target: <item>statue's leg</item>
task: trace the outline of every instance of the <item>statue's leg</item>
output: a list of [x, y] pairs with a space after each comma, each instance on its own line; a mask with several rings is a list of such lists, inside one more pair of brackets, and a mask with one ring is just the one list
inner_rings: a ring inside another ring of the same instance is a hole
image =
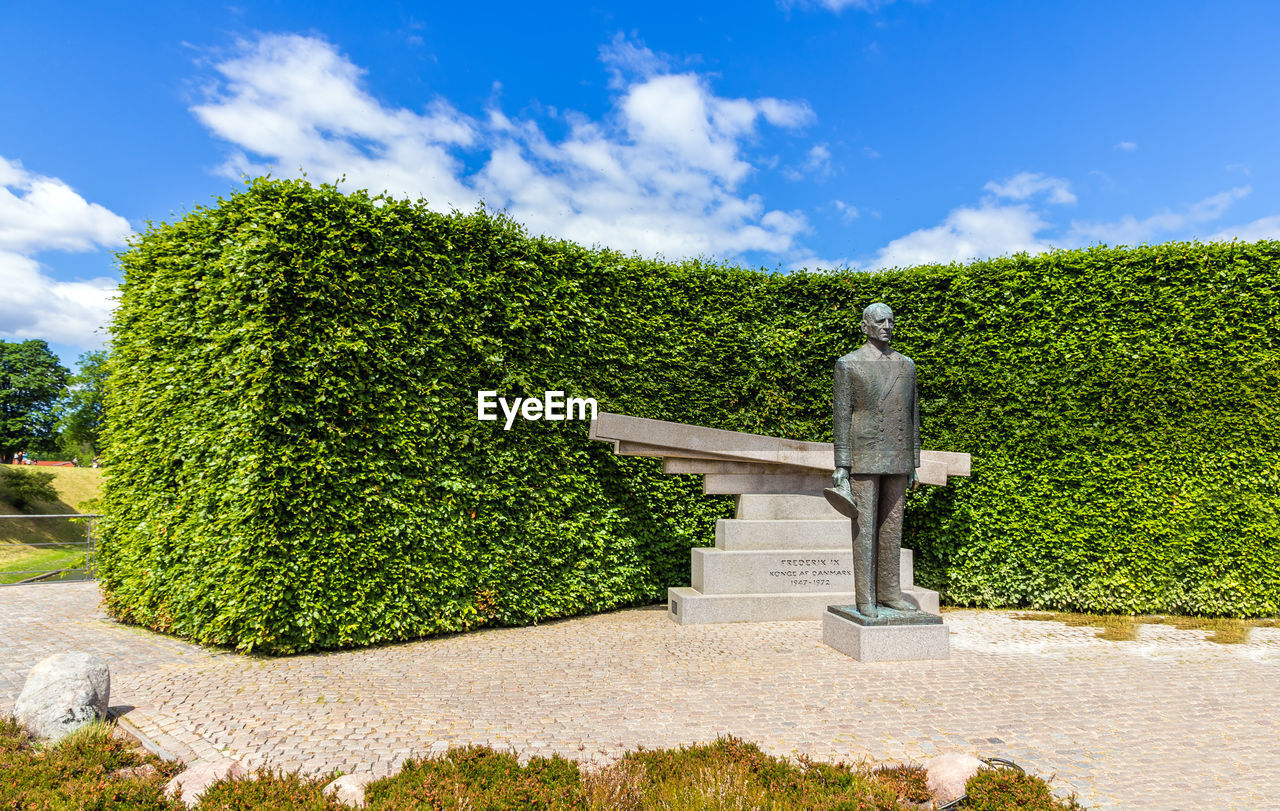
[[859, 612], [870, 618], [877, 617], [875, 606], [877, 602], [875, 563], [875, 541], [877, 522], [877, 506], [880, 477], [875, 475], [859, 475], [851, 477], [851, 484], [858, 507], [858, 521], [853, 527], [853, 567], [856, 603]]
[[915, 606], [903, 598], [901, 591], [900, 557], [906, 488], [908, 475], [885, 475], [881, 479], [878, 503], [879, 521], [877, 528], [877, 593], [879, 605], [899, 610], [914, 610]]

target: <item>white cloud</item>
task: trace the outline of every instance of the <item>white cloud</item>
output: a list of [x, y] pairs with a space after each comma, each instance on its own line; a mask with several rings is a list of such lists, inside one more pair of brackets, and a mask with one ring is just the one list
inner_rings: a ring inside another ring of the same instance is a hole
[[780, 0], [780, 5], [784, 8], [789, 9], [797, 6], [807, 8], [818, 6], [834, 12], [839, 12], [846, 8], [855, 8], [860, 10], [873, 12], [884, 6], [891, 4], [895, 0]]
[[1128, 141], [1121, 141], [1114, 145], [1114, 150], [1128, 152], [1135, 151], [1138, 146], [1136, 142]]
[[1074, 204], [1077, 197], [1071, 192], [1069, 182], [1064, 179], [1045, 175], [1040, 173], [1022, 172], [1001, 183], [992, 181], [985, 184], [984, 189], [991, 192], [997, 196], [1022, 201], [1041, 193], [1047, 194], [1049, 202], [1059, 204]]
[[832, 201], [832, 204], [840, 214], [842, 220], [847, 223], [857, 218], [862, 214], [857, 207], [837, 199]]
[[0, 337], [7, 339], [41, 338], [78, 347], [98, 347], [106, 337], [100, 330], [108, 321], [117, 284], [113, 278], [97, 278], [85, 281], [57, 281], [47, 274], [33, 255], [48, 250], [80, 252], [123, 247], [131, 228], [126, 220], [98, 204], [90, 203], [59, 179], [35, 174], [24, 169], [20, 162], [0, 158], [0, 291]]
[[[434, 209], [469, 208], [482, 198], [491, 207], [504, 208], [533, 231], [645, 254], [730, 256], [753, 250], [785, 255], [808, 226], [800, 213], [768, 210], [759, 196], [742, 192], [741, 186], [756, 170], [744, 151], [765, 125], [797, 130], [815, 119], [805, 103], [771, 98], [726, 98], [715, 95], [704, 75], [670, 71], [670, 59], [620, 36], [600, 51], [611, 78], [613, 113], [600, 122], [572, 112], [560, 116], [571, 128], [563, 140], [551, 140], [535, 121], [512, 119], [496, 107], [473, 119], [438, 99], [421, 113], [382, 104], [363, 87], [363, 72], [323, 39], [276, 34], [243, 45], [241, 55], [217, 65], [223, 85], [192, 112], [216, 134], [238, 147], [223, 171], [261, 173], [266, 161], [287, 175], [303, 168], [311, 177], [327, 182], [345, 174], [349, 185], [426, 199]], [[481, 167], [469, 173], [459, 155], [469, 154]]]
[[804, 162], [798, 167], [785, 170], [784, 174], [788, 179], [798, 181], [809, 175], [819, 178], [829, 177], [833, 172], [832, 161], [832, 154], [828, 144], [820, 143], [813, 146], [806, 154]]
[[869, 265], [876, 268], [901, 267], [932, 263], [960, 262], [1021, 252], [1038, 253], [1049, 250], [1051, 246], [1037, 236], [1050, 225], [1027, 205], [997, 205], [986, 201], [977, 208], [963, 207], [952, 210], [941, 225], [915, 231], [892, 241], [881, 250]]
[[1252, 189], [1248, 186], [1234, 188], [1211, 196], [1192, 205], [1180, 212], [1164, 211], [1140, 220], [1130, 214], [1115, 222], [1072, 222], [1068, 240], [1073, 244], [1102, 243], [1113, 245], [1136, 245], [1158, 238], [1188, 238], [1197, 236], [1187, 230], [1219, 219], [1233, 202], [1250, 194]]
[[765, 97], [755, 101], [755, 107], [768, 123], [785, 128], [795, 129], [802, 128], [811, 124], [816, 120], [816, 116], [806, 103], [798, 103], [769, 97]]
[[36, 338], [83, 348], [96, 348], [102, 346], [106, 337], [104, 329], [114, 305], [112, 300], [117, 291], [117, 280], [109, 278], [98, 278], [86, 281], [59, 282], [45, 274], [34, 259], [10, 251], [0, 251], [0, 288], [6, 292], [0, 299], [0, 336], [10, 340]]
[[1280, 240], [1280, 215], [1274, 215], [1258, 219], [1248, 223], [1227, 228], [1210, 235], [1206, 240], [1213, 241], [1229, 241], [1235, 239], [1243, 241], [1274, 240]]
[[[990, 193], [975, 207], [957, 207], [937, 226], [917, 230], [890, 242], [871, 259], [861, 263], [866, 267], [879, 268], [982, 259], [1024, 252], [1033, 254], [1048, 251], [1054, 247], [1068, 248], [1101, 242], [1111, 244], [1137, 244], [1159, 239], [1189, 239], [1198, 237], [1194, 229], [1221, 218], [1232, 203], [1252, 192], [1250, 187], [1237, 187], [1208, 197], [1178, 212], [1164, 211], [1140, 220], [1131, 215], [1109, 222], [1073, 222], [1065, 230], [1051, 223], [1043, 206], [1036, 208], [1033, 197], [1044, 193], [1043, 203], [1075, 202], [1064, 180], [1026, 172], [1003, 182], [988, 182], [983, 188]], [[1280, 216], [1271, 216], [1211, 234], [1207, 240], [1240, 239], [1248, 241], [1280, 238]], [[1000, 203], [1000, 198], [1024, 201], [1015, 205]]]
[[646, 78], [661, 73], [670, 71], [673, 60], [666, 54], [659, 54], [618, 32], [609, 44], [600, 47], [599, 51], [601, 60], [610, 72], [610, 86], [616, 88], [625, 87], [628, 77]]
[[332, 182], [344, 175], [352, 186], [424, 197], [437, 209], [472, 208], [479, 199], [458, 180], [461, 166], [450, 149], [475, 143], [477, 123], [439, 98], [430, 103], [423, 112], [386, 108], [361, 86], [363, 72], [325, 41], [296, 35], [269, 35], [253, 43], [241, 43], [242, 55], [216, 65], [226, 85], [205, 103], [191, 108], [199, 120], [218, 136], [240, 147], [221, 168], [225, 175], [264, 174], [269, 167], [248, 157], [252, 154], [272, 165], [277, 174], [290, 174], [301, 168], [320, 181]]
[[100, 247], [121, 247], [131, 230], [128, 221], [100, 205], [88, 202], [61, 180], [32, 173], [24, 169], [19, 161], [8, 161], [0, 155], [0, 249], [24, 254], [42, 250], [89, 251]]

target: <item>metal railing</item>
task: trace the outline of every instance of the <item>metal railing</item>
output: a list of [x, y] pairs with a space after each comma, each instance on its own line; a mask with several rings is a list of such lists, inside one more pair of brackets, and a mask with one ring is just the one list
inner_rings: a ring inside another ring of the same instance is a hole
[[[84, 540], [66, 541], [22, 541], [0, 540], [0, 549], [29, 548], [43, 549], [72, 548], [84, 548], [83, 559], [79, 566], [47, 569], [31, 569], [15, 570], [0, 568], [0, 583], [0, 587], [38, 583], [62, 582], [94, 579], [94, 546], [93, 525], [94, 519], [101, 518], [101, 514], [43, 514], [33, 515], [16, 514], [12, 515], [0, 515], [0, 520], [11, 519], [16, 520], [47, 519], [82, 520], [87, 524]], [[3, 558], [0, 558], [0, 567], [3, 566]]]

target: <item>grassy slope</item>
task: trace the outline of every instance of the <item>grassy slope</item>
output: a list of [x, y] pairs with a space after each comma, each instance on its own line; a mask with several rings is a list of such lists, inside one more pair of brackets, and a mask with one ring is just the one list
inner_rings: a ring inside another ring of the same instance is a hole
[[[54, 542], [80, 543], [85, 539], [85, 524], [63, 519], [0, 519], [0, 583], [17, 581], [30, 575], [6, 575], [5, 572], [20, 570], [53, 570], [83, 565], [83, 547], [58, 547], [33, 545]], [[66, 514], [83, 512], [85, 503], [99, 496], [101, 484], [101, 470], [88, 468], [32, 467], [26, 469], [54, 473], [52, 485], [59, 494], [58, 500], [50, 503], [36, 503], [21, 511], [0, 497], [0, 515], [37, 514]]]

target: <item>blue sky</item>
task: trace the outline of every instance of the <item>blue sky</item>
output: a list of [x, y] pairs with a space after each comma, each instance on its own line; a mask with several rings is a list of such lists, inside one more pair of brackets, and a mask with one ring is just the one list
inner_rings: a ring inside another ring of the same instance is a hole
[[844, 266], [867, 269], [1089, 245], [1157, 243], [1175, 239], [1280, 239], [1280, 48], [1280, 5], [1272, 2], [849, 2], [542, 4], [382, 3], [162, 4], [4, 3], [0, 26], [0, 314], [0, 339], [46, 338], [67, 363], [102, 343], [118, 273], [112, 256], [129, 233], [178, 216], [240, 187], [242, 175], [295, 175], [426, 200], [439, 209], [504, 208], [534, 231], [669, 259], [699, 256], [779, 270]]

